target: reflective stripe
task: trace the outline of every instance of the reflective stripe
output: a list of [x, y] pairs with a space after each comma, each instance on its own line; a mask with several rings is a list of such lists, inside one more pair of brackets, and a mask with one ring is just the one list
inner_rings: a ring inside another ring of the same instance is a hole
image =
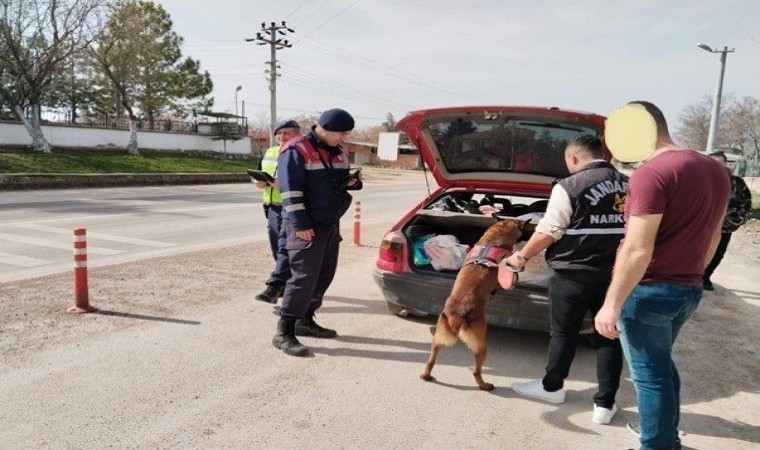
[[289, 191], [285, 192], [281, 192], [281, 198], [283, 199], [287, 199], [297, 197], [303, 197], [303, 191]]
[[87, 268], [87, 262], [86, 260], [84, 261], [74, 261], [73, 264], [74, 268]]
[[287, 212], [291, 212], [301, 210], [305, 210], [305, 208], [304, 204], [300, 203], [296, 204], [290, 205], [289, 206], [285, 206], [283, 209]]
[[86, 242], [87, 240], [87, 239], [86, 235], [74, 235], [73, 238], [73, 242]]
[[86, 255], [87, 253], [87, 249], [85, 248], [74, 248], [73, 250], [73, 254], [76, 255]]
[[598, 229], [592, 229], [567, 229], [565, 234], [570, 235], [601, 235], [620, 234], [624, 234], [625, 228]]
[[304, 164], [306, 170], [324, 170], [325, 166], [320, 162], [322, 161], [316, 161], [318, 162], [313, 162]]

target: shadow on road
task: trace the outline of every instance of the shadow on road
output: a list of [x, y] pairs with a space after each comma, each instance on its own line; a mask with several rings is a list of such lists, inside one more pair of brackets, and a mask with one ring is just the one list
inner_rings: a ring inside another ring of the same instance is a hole
[[121, 312], [117, 311], [99, 309], [93, 312], [94, 314], [98, 314], [106, 316], [118, 317], [130, 319], [134, 319], [151, 321], [155, 321], [186, 325], [201, 325], [202, 323], [197, 321], [151, 316]]

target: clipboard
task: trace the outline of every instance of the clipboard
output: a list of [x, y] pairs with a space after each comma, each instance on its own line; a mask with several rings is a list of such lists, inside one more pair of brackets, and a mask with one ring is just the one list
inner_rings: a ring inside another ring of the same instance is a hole
[[251, 177], [257, 181], [260, 181], [270, 183], [274, 183], [275, 179], [271, 175], [266, 172], [258, 170], [250, 169], [246, 169], [246, 171]]

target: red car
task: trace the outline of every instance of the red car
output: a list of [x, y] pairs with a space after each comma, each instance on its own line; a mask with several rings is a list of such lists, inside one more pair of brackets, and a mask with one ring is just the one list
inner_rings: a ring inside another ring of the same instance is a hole
[[[457, 274], [457, 270], [437, 270], [427, 262], [426, 254], [421, 249], [424, 241], [434, 235], [454, 235], [461, 244], [472, 246], [494, 220], [489, 213], [494, 210], [505, 216], [529, 218], [536, 223], [545, 210], [553, 181], [568, 174], [564, 159], [564, 150], [569, 140], [581, 135], [603, 136], [605, 116], [553, 107], [483, 106], [431, 109], [411, 112], [397, 124], [397, 129], [406, 133], [417, 148], [439, 187], [400, 219], [384, 236], [373, 276], [385, 297], [391, 313], [402, 315], [439, 315]], [[487, 321], [493, 325], [519, 329], [547, 331], [549, 308], [546, 283], [549, 270], [542, 258], [532, 258], [514, 290], [498, 290], [486, 306]]]

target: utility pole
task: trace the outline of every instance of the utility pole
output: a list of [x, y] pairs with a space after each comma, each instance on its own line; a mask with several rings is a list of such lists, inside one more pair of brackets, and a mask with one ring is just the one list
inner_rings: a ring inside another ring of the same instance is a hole
[[713, 49], [709, 46], [704, 44], [698, 44], [698, 47], [708, 52], [720, 54], [720, 69], [715, 91], [713, 102], [710, 125], [708, 135], [708, 139], [706, 151], [708, 154], [713, 152], [716, 138], [720, 111], [723, 81], [725, 70], [727, 52], [728, 53], [734, 52], [734, 49], [729, 50], [725, 45], [722, 50], [717, 49]]
[[265, 21], [261, 23], [261, 30], [257, 33], [255, 38], [245, 38], [246, 42], [256, 41], [258, 45], [270, 45], [270, 61], [265, 62], [270, 65], [267, 71], [269, 76], [270, 104], [270, 146], [275, 144], [274, 129], [276, 125], [277, 116], [276, 103], [276, 80], [279, 75], [276, 70], [281, 67], [277, 64], [276, 55], [276, 51], [285, 48], [289, 48], [293, 46], [286, 40], [280, 39], [277, 35], [284, 36], [288, 33], [293, 33], [296, 31], [287, 27], [285, 20], [279, 25], [272, 21], [267, 28]]

